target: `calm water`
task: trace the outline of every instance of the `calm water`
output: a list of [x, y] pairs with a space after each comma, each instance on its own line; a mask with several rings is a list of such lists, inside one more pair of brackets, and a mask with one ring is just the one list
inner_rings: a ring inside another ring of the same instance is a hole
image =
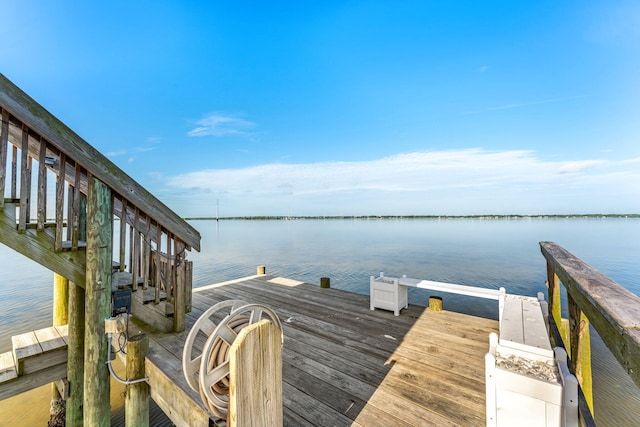
[[[387, 276], [406, 276], [493, 288], [505, 287], [508, 292], [534, 296], [538, 291], [545, 291], [546, 267], [538, 245], [538, 241], [554, 241], [636, 294], [640, 295], [640, 219], [553, 219], [475, 220], [459, 219], [431, 220], [310, 220], [276, 221], [193, 221], [192, 225], [202, 234], [202, 252], [188, 254], [194, 265], [194, 287], [254, 274], [257, 265], [266, 265], [268, 273], [319, 284], [319, 277], [331, 277], [331, 286], [367, 294], [369, 276], [384, 271]], [[48, 326], [51, 322], [52, 273], [5, 247], [0, 245], [0, 343], [0, 351], [7, 351], [13, 334]], [[635, 425], [640, 416], [640, 394], [596, 337], [593, 360], [596, 395], [596, 414], [600, 425]], [[494, 318], [498, 315], [495, 303], [469, 298], [445, 295], [445, 309]], [[410, 303], [426, 305], [430, 293], [410, 288]]]

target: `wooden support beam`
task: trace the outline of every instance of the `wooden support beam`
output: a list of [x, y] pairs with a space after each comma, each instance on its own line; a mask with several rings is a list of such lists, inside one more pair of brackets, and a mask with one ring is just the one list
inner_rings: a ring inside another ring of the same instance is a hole
[[126, 229], [127, 221], [126, 222], [127, 215], [127, 201], [123, 197], [122, 202], [122, 213], [120, 218], [119, 227], [119, 254], [120, 272], [124, 272], [126, 268], [126, 262], [125, 258], [126, 250]]
[[568, 304], [570, 335], [571, 358], [572, 372], [576, 377], [581, 387], [590, 410], [591, 414], [594, 414], [592, 382], [591, 353], [589, 322], [587, 318], [573, 299], [571, 295], [567, 295]]
[[174, 313], [173, 318], [174, 332], [179, 332], [184, 331], [185, 327], [186, 305], [186, 269], [184, 253], [184, 242], [175, 241], [176, 248], [175, 261], [172, 265], [174, 265], [172, 271], [175, 271], [174, 290]]
[[156, 241], [155, 264], [155, 293], [154, 304], [159, 304], [160, 300], [160, 291], [162, 283], [162, 259], [161, 255], [162, 241], [162, 230], [159, 223], [156, 228], [157, 235], [156, 236]]
[[21, 233], [25, 233], [29, 207], [30, 188], [29, 183], [30, 182], [29, 175], [29, 169], [28, 165], [29, 161], [28, 130], [27, 126], [23, 126], [22, 135], [21, 159], [20, 198], [19, 209], [18, 232]]
[[18, 150], [16, 146], [12, 144], [12, 152], [11, 175], [11, 181], [10, 198], [15, 199], [17, 198], [17, 154]]
[[2, 123], [0, 129], [0, 192], [2, 197], [0, 197], [0, 209], [4, 209], [5, 182], [6, 178], [6, 168], [8, 148], [9, 124], [9, 113], [6, 109], [2, 109]]
[[[149, 426], [149, 398], [150, 392], [148, 382], [138, 382], [126, 386], [125, 409], [125, 422], [126, 426], [139, 427], [144, 427]], [[138, 335], [129, 338], [126, 348], [126, 377], [130, 380], [136, 380], [145, 377], [145, 360], [149, 347], [149, 338], [145, 335]]]
[[143, 289], [147, 289], [149, 282], [150, 278], [150, 274], [151, 240], [150, 234], [151, 226], [151, 219], [147, 214], [146, 219], [146, 229], [142, 243], [142, 263]]
[[59, 326], [68, 324], [69, 294], [69, 284], [68, 279], [58, 274], [54, 273], [53, 309], [53, 326]]
[[69, 312], [67, 377], [69, 384], [69, 396], [66, 403], [66, 427], [81, 427], [83, 423], [84, 377], [84, 341], [85, 321], [84, 317], [85, 309], [85, 292], [84, 288], [70, 281], [69, 286]]
[[193, 261], [186, 261], [186, 255], [183, 259], [185, 271], [185, 312], [189, 314], [192, 310], [192, 295], [193, 265]]
[[174, 267], [174, 263], [172, 259], [172, 253], [173, 241], [171, 233], [167, 230], [166, 237], [167, 246], [166, 253], [166, 267], [164, 273], [164, 278], [166, 286], [165, 290], [167, 295], [167, 300], [175, 306], [175, 295], [176, 291], [173, 284]]
[[[132, 284], [132, 289], [134, 292], [137, 291], [138, 283], [138, 277], [140, 277], [140, 245], [141, 241], [140, 237], [140, 233], [135, 227], [131, 227], [132, 232], [131, 247], [131, 262]], [[134, 217], [135, 217], [134, 224], [138, 224], [139, 218], [139, 211], [136, 206]]]
[[73, 196], [70, 210], [68, 213], [68, 226], [71, 230], [71, 243], [72, 251], [78, 251], [79, 233], [80, 202], [81, 196], [80, 188], [81, 182], [81, 166], [76, 161], [75, 169], [75, 179], [73, 189]]
[[38, 178], [37, 201], [37, 230], [43, 232], [46, 220], [47, 182], [46, 155], [46, 141], [42, 138], [40, 141], [40, 149], [38, 161], [39, 162], [38, 169]]
[[229, 409], [227, 421], [230, 427], [243, 426], [283, 426], [282, 373], [282, 338], [281, 331], [271, 322], [267, 320], [262, 320], [242, 329], [233, 343], [229, 350], [230, 387], [229, 398]]
[[0, 215], [0, 243], [4, 244], [34, 261], [42, 265], [50, 270], [79, 283], [84, 283], [86, 271], [85, 268], [85, 255], [84, 251], [72, 252], [56, 252], [52, 251], [54, 244], [54, 238], [47, 232], [38, 232], [34, 229], [27, 228], [26, 233], [18, 234], [16, 230], [15, 205], [6, 203], [4, 215]]
[[[55, 273], [54, 272], [53, 285], [53, 326], [60, 326], [68, 324], [69, 292], [69, 281], [64, 277]], [[52, 399], [57, 400], [62, 398], [58, 390], [58, 386], [54, 383], [51, 384], [52, 395]]]
[[62, 251], [63, 234], [64, 224], [63, 212], [64, 210], [64, 191], [65, 181], [66, 157], [63, 152], [60, 154], [58, 174], [56, 180], [56, 192], [55, 211], [56, 223], [55, 242], [54, 246], [56, 251], [58, 252]]
[[112, 209], [113, 204], [111, 190], [101, 181], [90, 175], [88, 185], [87, 214], [86, 284], [84, 374], [84, 424], [88, 426], [110, 426], [109, 370], [106, 364], [107, 358], [107, 337], [105, 333], [105, 319], [110, 317], [113, 232]]

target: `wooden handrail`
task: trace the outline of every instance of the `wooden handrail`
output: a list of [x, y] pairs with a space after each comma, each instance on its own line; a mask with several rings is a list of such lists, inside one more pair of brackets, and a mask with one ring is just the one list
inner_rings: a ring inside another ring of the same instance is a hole
[[[91, 178], [104, 184], [109, 191], [109, 209], [111, 224], [118, 237], [119, 251], [114, 257], [120, 272], [130, 272], [132, 290], [136, 290], [140, 279], [143, 288], [156, 285], [156, 304], [160, 303], [160, 286], [164, 287], [167, 302], [173, 304], [174, 328], [184, 328], [184, 314], [188, 307], [175, 304], [186, 304], [191, 287], [186, 267], [185, 251], [200, 250], [200, 234], [190, 225], [25, 93], [0, 73], [0, 112], [2, 119], [0, 130], [0, 180], [2, 192], [0, 199], [0, 227], [4, 230], [0, 241], [84, 288], [88, 261], [85, 255], [88, 208], [86, 204]], [[160, 252], [177, 261], [167, 263], [162, 275], [148, 276], [152, 245], [159, 265]], [[46, 230], [46, 213], [55, 211], [55, 230]], [[6, 183], [11, 197], [4, 198]], [[32, 183], [32, 177], [36, 171], [37, 184]], [[37, 218], [29, 217], [34, 207]], [[15, 229], [19, 235], [17, 239], [12, 235]], [[46, 196], [55, 190], [54, 197]], [[55, 177], [55, 183], [50, 180], [49, 176]]]
[[[640, 297], [634, 294], [553, 242], [540, 242], [541, 251], [547, 262], [547, 268], [549, 292], [549, 308], [563, 342], [571, 356], [572, 366], [586, 399], [593, 413], [593, 400], [591, 386], [591, 371], [589, 325], [591, 323], [611, 352], [634, 382], [640, 387]], [[567, 295], [569, 319], [562, 319], [561, 314], [560, 283], [564, 285]]]
[[[148, 216], [161, 223], [165, 228], [178, 237], [190, 247], [200, 251], [200, 236], [197, 230], [184, 221], [165, 205], [143, 187], [131, 178], [108, 159], [5, 77], [0, 73], [0, 104], [4, 110], [8, 110], [13, 116], [23, 123], [28, 123], [31, 130], [41, 137], [47, 140], [50, 145], [73, 160], [112, 189], [115, 194], [120, 195], [139, 208], [144, 208]], [[28, 138], [30, 144], [41, 144], [34, 138]], [[9, 133], [14, 133], [12, 128]], [[64, 174], [69, 176], [69, 171]]]

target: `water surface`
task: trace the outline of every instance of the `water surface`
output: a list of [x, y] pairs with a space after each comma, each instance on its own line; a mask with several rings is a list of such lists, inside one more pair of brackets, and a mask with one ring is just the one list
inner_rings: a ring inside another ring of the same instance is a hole
[[[190, 221], [202, 236], [202, 251], [189, 253], [188, 258], [194, 261], [194, 288], [254, 274], [258, 265], [265, 265], [268, 273], [318, 284], [321, 277], [330, 277], [332, 287], [368, 294], [369, 277], [382, 271], [388, 276], [407, 276], [497, 289], [504, 286], [508, 292], [534, 296], [540, 291], [545, 291], [546, 265], [537, 242], [554, 241], [634, 293], [640, 295], [640, 219], [595, 219], [432, 219], [241, 221]], [[12, 335], [51, 325], [52, 273], [4, 246], [0, 246], [0, 351], [7, 351]], [[593, 357], [596, 410], [599, 425], [634, 425], [640, 417], [640, 393], [599, 340], [595, 336]], [[444, 308], [490, 318], [497, 318], [496, 303], [468, 297], [444, 295]], [[409, 303], [427, 305], [431, 292], [410, 288]]]

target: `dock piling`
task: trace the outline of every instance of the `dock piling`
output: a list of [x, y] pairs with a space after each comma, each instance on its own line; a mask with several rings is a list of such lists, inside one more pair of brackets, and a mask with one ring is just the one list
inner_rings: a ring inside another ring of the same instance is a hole
[[443, 307], [443, 302], [442, 297], [436, 296], [430, 296], [429, 299], [429, 310], [432, 311], [442, 311]]
[[108, 426], [110, 422], [109, 370], [106, 364], [108, 351], [104, 320], [110, 316], [111, 307], [112, 239], [112, 210], [113, 200], [110, 188], [96, 178], [90, 175], [88, 186], [86, 270], [84, 376], [84, 394], [83, 417], [85, 426]]
[[[126, 426], [138, 426], [142, 427], [149, 426], [149, 398], [150, 392], [148, 382], [138, 382], [126, 386], [125, 410], [125, 420]], [[149, 337], [143, 334], [130, 337], [127, 343], [126, 366], [127, 379], [134, 380], [145, 377], [145, 360], [149, 346]]]

